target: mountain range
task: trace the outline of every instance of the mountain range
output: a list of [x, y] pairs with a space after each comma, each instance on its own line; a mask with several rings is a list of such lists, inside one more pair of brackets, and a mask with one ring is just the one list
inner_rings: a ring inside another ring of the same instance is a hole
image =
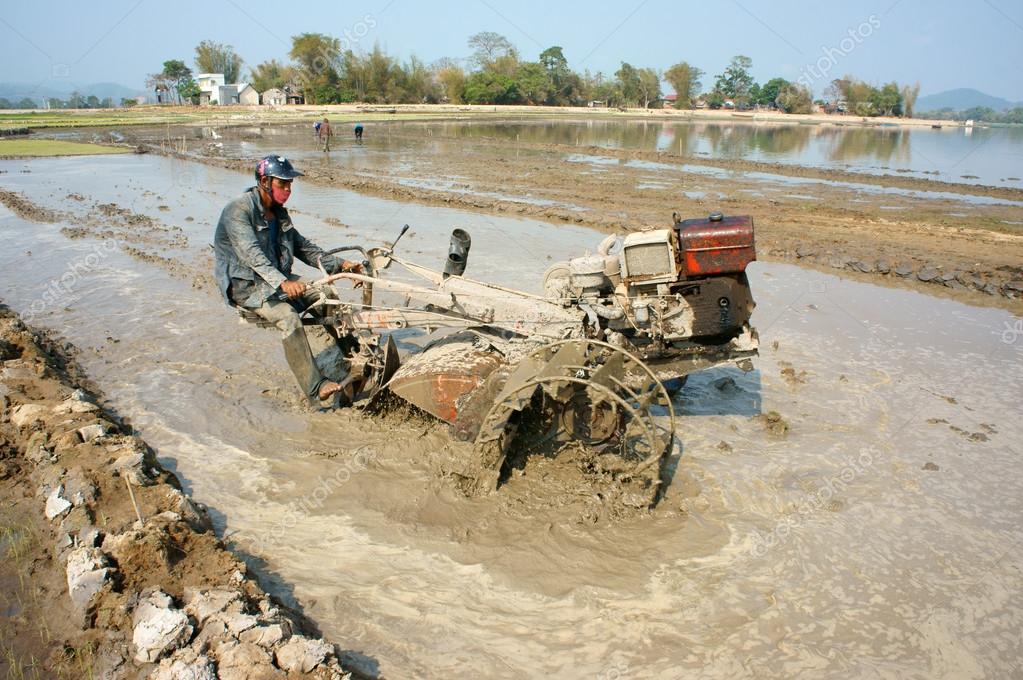
[[959, 111], [975, 107], [987, 107], [998, 111], [1002, 111], [1023, 106], [1023, 102], [1012, 102], [1003, 98], [992, 96], [971, 88], [958, 88], [934, 94], [919, 97], [914, 108], [917, 112], [935, 111], [945, 108], [949, 108]]
[[0, 97], [16, 103], [26, 96], [40, 103], [45, 99], [50, 98], [67, 99], [74, 91], [84, 96], [93, 95], [102, 100], [107, 97], [112, 98], [115, 103], [119, 103], [121, 98], [131, 98], [147, 94], [144, 90], [129, 87], [116, 83], [107, 82], [88, 84], [83, 84], [52, 79], [41, 85], [36, 83], [18, 82], [0, 82]]

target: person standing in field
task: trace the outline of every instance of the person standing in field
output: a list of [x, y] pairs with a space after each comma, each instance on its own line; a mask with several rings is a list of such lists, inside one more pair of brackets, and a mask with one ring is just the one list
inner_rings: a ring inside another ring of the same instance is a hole
[[320, 125], [318, 132], [318, 135], [325, 153], [330, 151], [330, 139], [333, 135], [330, 123], [328, 119], [324, 118]]
[[316, 121], [313, 125], [314, 129], [314, 137], [319, 138], [319, 131], [321, 126], [321, 122], [320, 121]]
[[361, 141], [363, 136], [364, 129], [362, 123], [356, 123], [354, 128], [354, 132], [356, 141]]

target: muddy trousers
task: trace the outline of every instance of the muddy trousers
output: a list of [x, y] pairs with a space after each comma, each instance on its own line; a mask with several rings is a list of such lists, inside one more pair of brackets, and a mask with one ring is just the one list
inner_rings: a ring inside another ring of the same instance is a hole
[[[299, 313], [293, 303], [276, 300], [267, 300], [261, 307], [251, 310], [262, 318], [275, 324], [282, 333], [282, 342], [287, 363], [292, 371], [301, 390], [313, 404], [318, 402], [318, 391], [325, 379], [315, 362]], [[301, 308], [313, 300], [295, 300]]]

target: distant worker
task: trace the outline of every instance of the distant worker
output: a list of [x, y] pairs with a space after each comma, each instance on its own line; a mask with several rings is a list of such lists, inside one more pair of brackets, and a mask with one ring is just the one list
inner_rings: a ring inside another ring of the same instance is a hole
[[364, 129], [362, 123], [356, 123], [354, 128], [355, 138], [358, 142], [362, 140], [363, 134]]
[[318, 130], [319, 139], [322, 143], [324, 152], [330, 152], [330, 139], [333, 135], [330, 123], [327, 118], [324, 118]]
[[319, 133], [321, 125], [321, 121], [317, 121], [313, 123], [314, 133], [314, 137], [319, 138]]
[[361, 264], [329, 255], [298, 232], [284, 206], [290, 196], [293, 178], [302, 176], [285, 157], [267, 156], [258, 162], [255, 172], [256, 185], [228, 204], [221, 213], [214, 237], [215, 275], [218, 288], [228, 305], [246, 310], [275, 325], [282, 333], [285, 358], [301, 389], [314, 407], [340, 393], [351, 400], [344, 385], [324, 378], [316, 364], [299, 314], [319, 297], [291, 270], [295, 257], [313, 268], [320, 263], [329, 272], [363, 272]]

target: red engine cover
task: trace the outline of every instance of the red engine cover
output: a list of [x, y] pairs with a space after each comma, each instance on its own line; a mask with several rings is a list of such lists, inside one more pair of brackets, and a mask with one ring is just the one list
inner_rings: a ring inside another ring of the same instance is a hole
[[682, 220], [674, 224], [678, 237], [682, 271], [686, 277], [695, 277], [744, 272], [747, 265], [756, 259], [754, 237], [754, 224], [751, 216], [726, 216], [716, 213], [707, 218]]

